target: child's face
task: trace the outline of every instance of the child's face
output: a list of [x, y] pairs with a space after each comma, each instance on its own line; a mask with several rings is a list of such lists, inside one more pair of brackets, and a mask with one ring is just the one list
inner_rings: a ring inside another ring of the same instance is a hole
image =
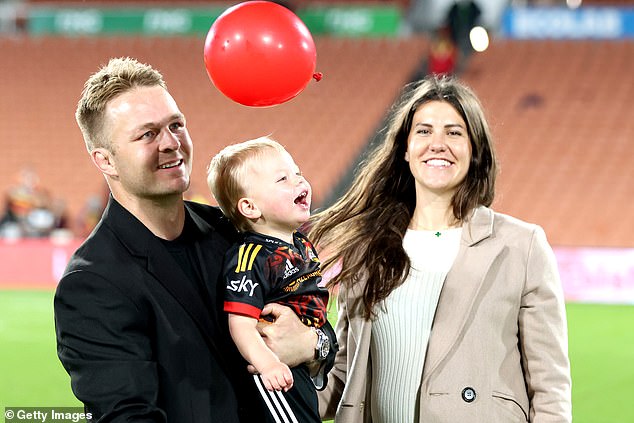
[[289, 153], [272, 148], [266, 148], [261, 154], [251, 159], [247, 165], [247, 170], [244, 184], [246, 195], [257, 209], [259, 217], [254, 227], [256, 231], [266, 233], [283, 239], [309, 219], [312, 192], [310, 185], [302, 175]]

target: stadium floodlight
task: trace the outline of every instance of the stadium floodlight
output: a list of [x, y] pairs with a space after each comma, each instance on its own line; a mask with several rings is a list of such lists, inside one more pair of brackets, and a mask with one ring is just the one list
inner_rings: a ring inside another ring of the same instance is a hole
[[582, 3], [582, 0], [566, 0], [566, 4], [569, 9], [576, 9], [580, 7]]
[[489, 45], [489, 38], [488, 33], [485, 28], [480, 26], [476, 26], [472, 28], [469, 34], [470, 41], [473, 48], [476, 52], [482, 52], [486, 50]]

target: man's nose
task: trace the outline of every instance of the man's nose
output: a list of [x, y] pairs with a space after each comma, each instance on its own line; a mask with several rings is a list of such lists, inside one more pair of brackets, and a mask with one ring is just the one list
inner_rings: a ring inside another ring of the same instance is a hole
[[169, 130], [164, 130], [161, 136], [160, 143], [160, 150], [163, 151], [168, 150], [166, 151], [179, 150], [181, 143], [177, 136]]

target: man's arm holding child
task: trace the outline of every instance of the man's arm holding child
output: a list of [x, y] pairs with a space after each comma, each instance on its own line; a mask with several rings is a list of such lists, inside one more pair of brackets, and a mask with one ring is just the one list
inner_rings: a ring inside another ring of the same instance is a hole
[[[261, 316], [269, 316], [273, 323], [263, 322], [257, 323], [257, 329], [267, 345], [278, 357], [281, 361], [292, 367], [302, 364], [307, 364], [316, 388], [320, 390], [326, 389], [327, 381], [327, 374], [334, 364], [334, 358], [339, 348], [334, 331], [328, 322], [321, 328], [328, 338], [329, 344], [328, 348], [329, 352], [325, 358], [316, 359], [316, 352], [318, 345], [318, 335], [314, 329], [303, 324], [294, 312], [288, 307], [275, 303], [271, 303], [264, 306]], [[251, 373], [254, 369], [250, 368]]]

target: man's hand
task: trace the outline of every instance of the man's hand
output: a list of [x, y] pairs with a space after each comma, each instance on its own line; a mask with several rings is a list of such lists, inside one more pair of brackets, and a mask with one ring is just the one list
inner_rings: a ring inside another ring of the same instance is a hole
[[271, 303], [266, 305], [262, 311], [261, 317], [267, 316], [267, 320], [273, 320], [272, 323], [260, 321], [257, 326], [258, 331], [263, 338], [269, 348], [278, 356], [281, 361], [290, 367], [294, 367], [300, 364], [313, 361], [315, 348], [317, 341], [317, 334], [312, 330], [301, 322], [296, 314], [288, 307], [275, 303]]

